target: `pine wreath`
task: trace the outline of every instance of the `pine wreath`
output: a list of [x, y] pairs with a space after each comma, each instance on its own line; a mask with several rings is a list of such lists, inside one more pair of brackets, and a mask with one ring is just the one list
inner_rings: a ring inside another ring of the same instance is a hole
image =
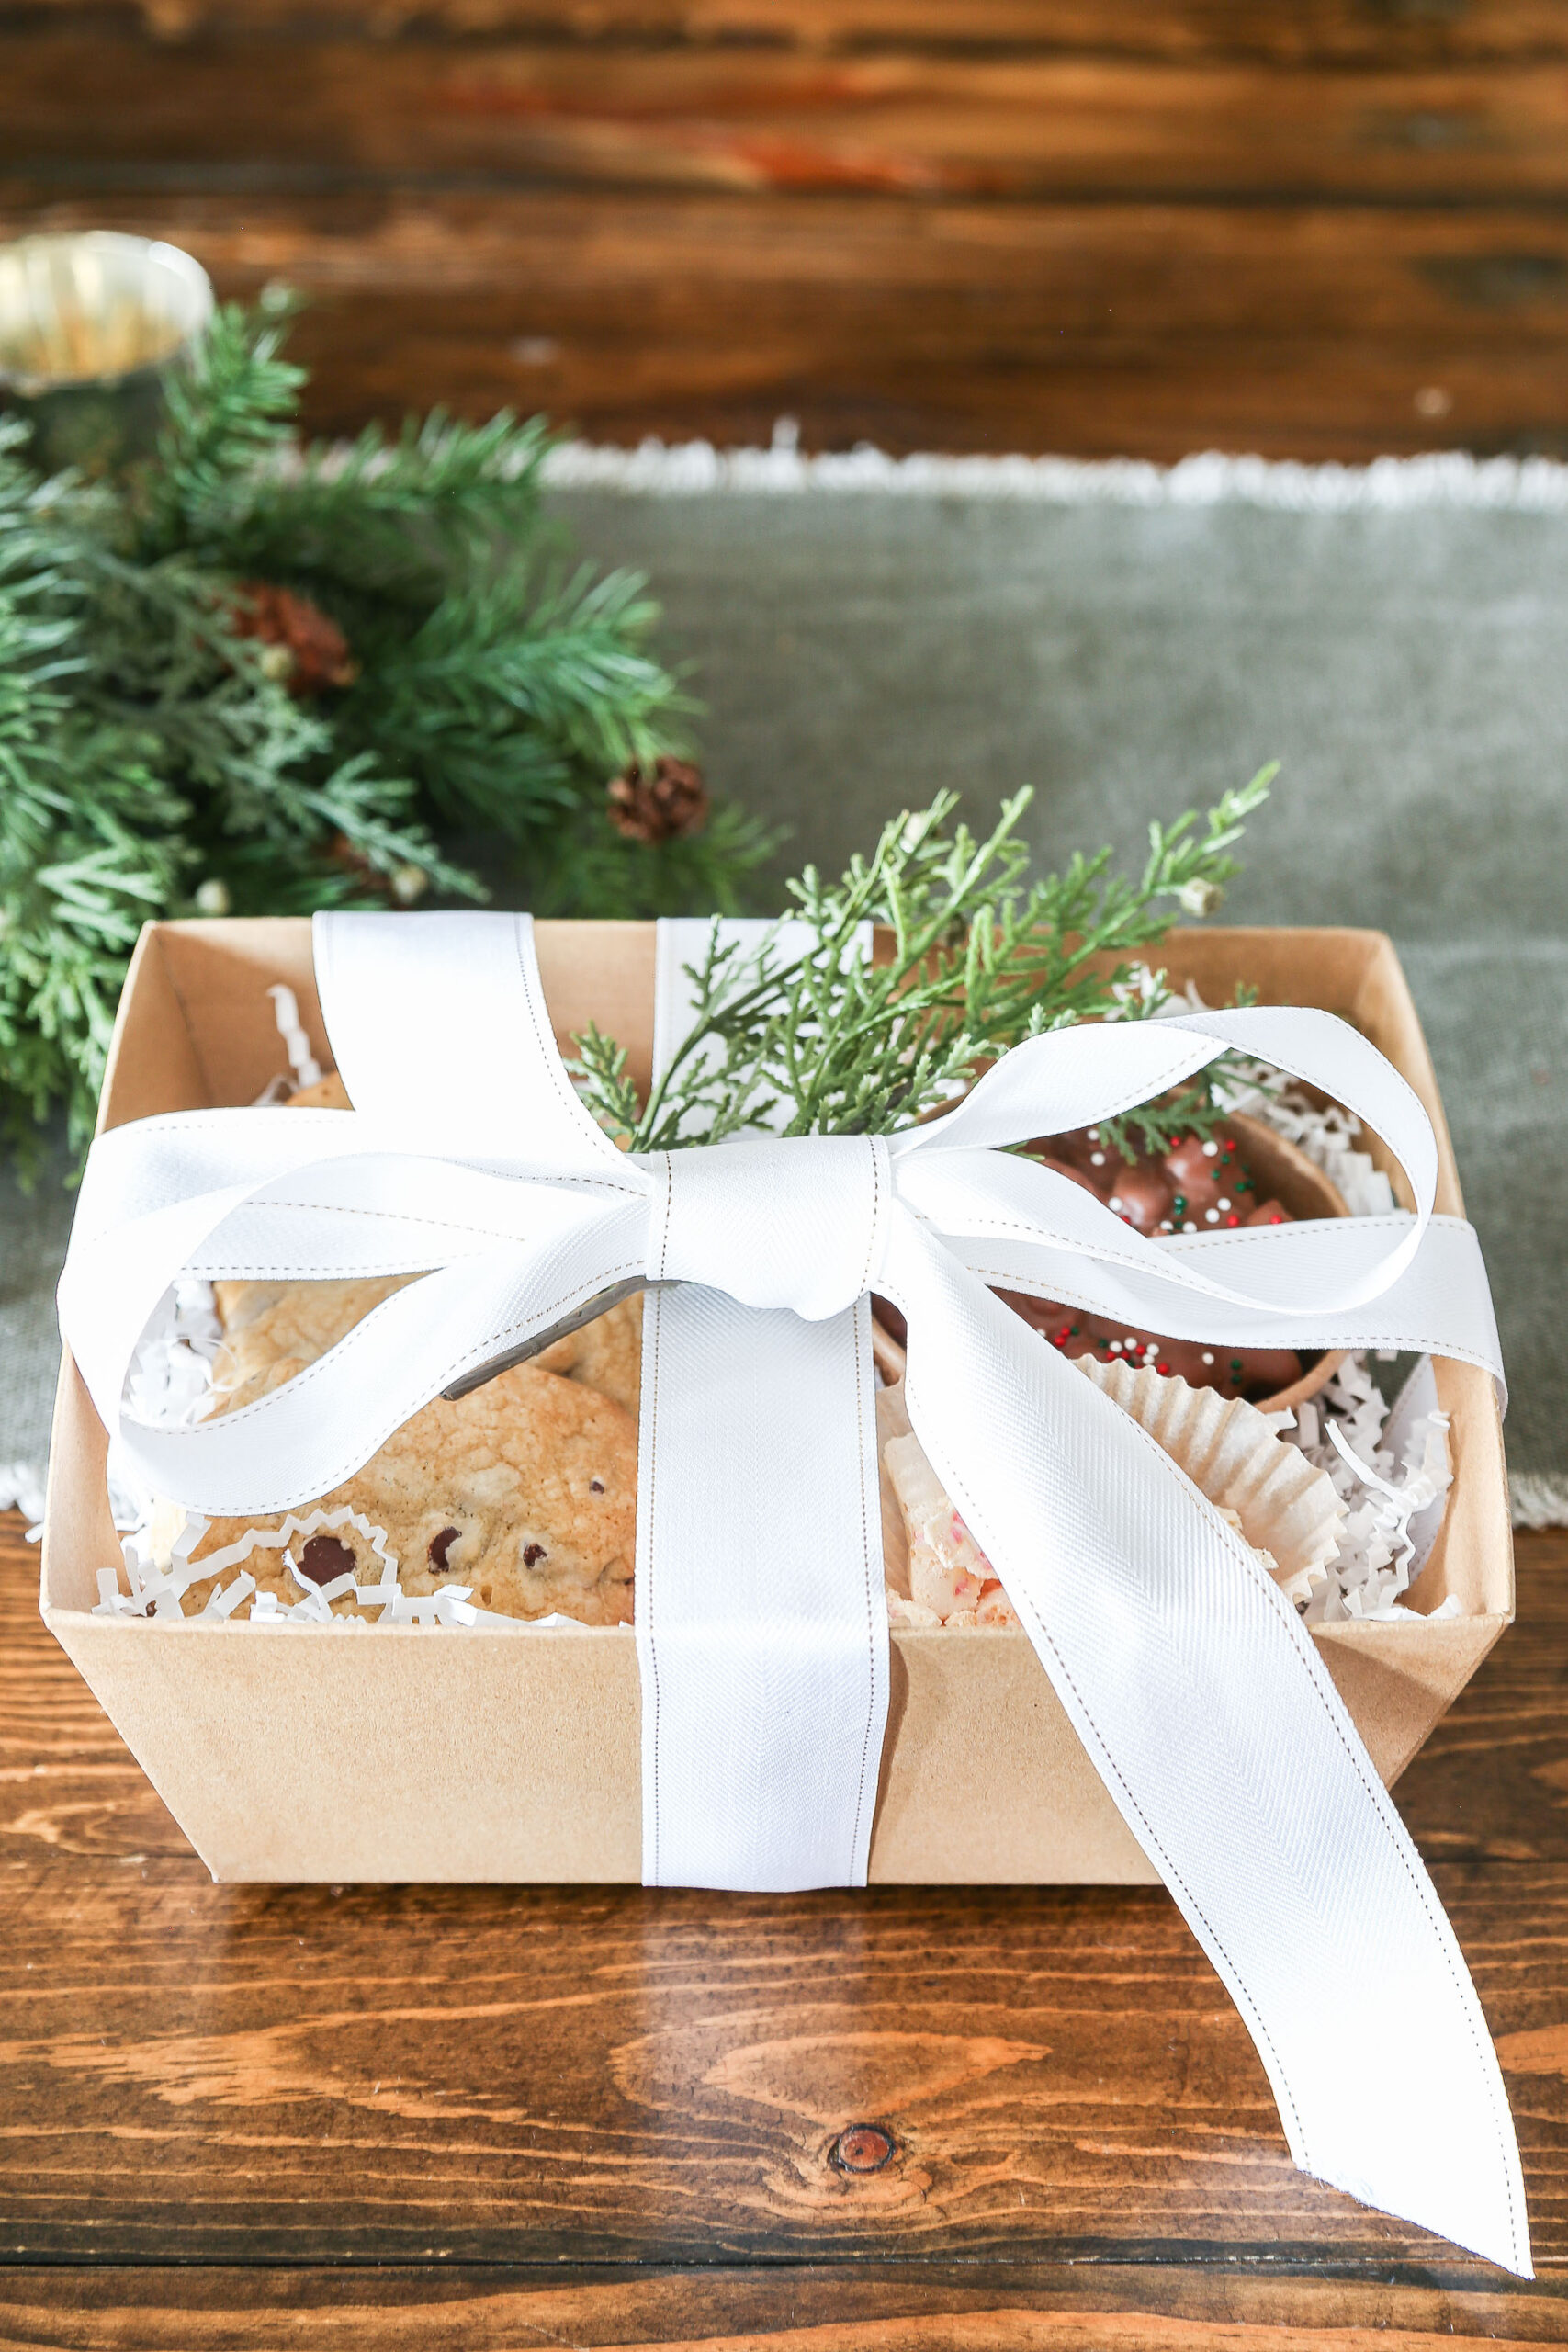
[[373, 427], [349, 447], [300, 445], [295, 425], [305, 373], [283, 356], [292, 301], [276, 294], [254, 311], [223, 308], [186, 370], [169, 381], [166, 425], [155, 458], [113, 483], [44, 479], [28, 464], [27, 427], [0, 417], [0, 1127], [27, 1157], [39, 1119], [63, 1101], [75, 1140], [89, 1133], [123, 970], [141, 922], [153, 915], [309, 911], [323, 906], [483, 899], [476, 862], [519, 903], [612, 917], [732, 906], [773, 841], [732, 805], [712, 807], [683, 757], [692, 703], [649, 648], [657, 611], [639, 576], [568, 566], [540, 505], [548, 427], [504, 414], [476, 429], [434, 413], [391, 440]]

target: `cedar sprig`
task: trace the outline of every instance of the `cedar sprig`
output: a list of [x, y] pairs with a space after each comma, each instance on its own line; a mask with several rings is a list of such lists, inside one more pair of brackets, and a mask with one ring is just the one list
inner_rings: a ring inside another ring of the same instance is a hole
[[1214, 1100], [1212, 1081], [1219, 1063], [1212, 1064], [1195, 1079], [1156, 1102], [1097, 1121], [1102, 1144], [1130, 1160], [1141, 1155], [1161, 1157], [1189, 1136], [1207, 1137], [1225, 1120], [1224, 1107]]
[[[1149, 854], [1135, 879], [1112, 871], [1111, 849], [1072, 858], [1062, 872], [1028, 883], [1029, 851], [1017, 831], [1031, 793], [1014, 795], [983, 840], [953, 818], [958, 796], [942, 792], [926, 810], [893, 820], [869, 859], [857, 855], [836, 883], [809, 867], [788, 888], [813, 944], [793, 956], [776, 927], [751, 955], [713, 931], [703, 960], [689, 967], [695, 1012], [689, 1035], [645, 1103], [636, 1096], [620, 1046], [592, 1026], [577, 1039], [576, 1076], [595, 1115], [632, 1150], [663, 1150], [774, 1125], [785, 1135], [892, 1133], [954, 1098], [990, 1061], [1028, 1037], [1084, 1021], [1156, 1012], [1158, 991], [1140, 999], [1129, 959], [1164, 936], [1179, 912], [1211, 913], [1237, 866], [1230, 853], [1277, 771], [1270, 766], [1207, 811], [1151, 827]], [[1156, 1140], [1171, 1116], [1189, 1133], [1209, 1102], [1206, 1088], [1195, 1081], [1189, 1101], [1152, 1108], [1143, 1130]], [[866, 922], [891, 933], [886, 961], [871, 963], [858, 950]]]

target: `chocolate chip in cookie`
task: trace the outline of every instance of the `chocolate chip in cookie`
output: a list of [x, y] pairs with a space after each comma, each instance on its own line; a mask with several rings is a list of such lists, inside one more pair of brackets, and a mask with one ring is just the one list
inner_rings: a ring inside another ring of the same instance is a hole
[[337, 1537], [319, 1532], [306, 1542], [298, 1556], [297, 1566], [301, 1576], [319, 1587], [330, 1583], [339, 1577], [355, 1572], [357, 1565], [354, 1552]]

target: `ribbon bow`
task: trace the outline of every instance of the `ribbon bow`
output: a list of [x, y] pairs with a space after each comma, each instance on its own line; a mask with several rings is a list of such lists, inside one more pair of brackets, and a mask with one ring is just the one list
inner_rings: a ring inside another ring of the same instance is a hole
[[[355, 1113], [222, 1109], [149, 1119], [103, 1135], [91, 1151], [60, 1296], [62, 1323], [99, 1413], [154, 1490], [213, 1516], [282, 1511], [332, 1490], [437, 1392], [461, 1389], [615, 1288], [647, 1283], [636, 1611], [644, 1697], [644, 1876], [649, 1883], [786, 1887], [864, 1882], [888, 1686], [866, 1295], [874, 1287], [908, 1317], [910, 1423], [1001, 1580], [1089, 1757], [1235, 2001], [1263, 2060], [1298, 2166], [1529, 2275], [1519, 2164], [1503, 2084], [1468, 1971], [1425, 1870], [1303, 1624], [1247, 1546], [1147, 1434], [991, 1295], [1003, 1284], [1193, 1340], [1315, 1348], [1396, 1343], [1501, 1370], [1484, 1271], [1469, 1225], [1433, 1215], [1437, 1146], [1420, 1101], [1370, 1044], [1326, 1012], [1270, 1007], [1058, 1032], [1020, 1045], [942, 1119], [889, 1137], [763, 1138], [637, 1158], [617, 1151], [578, 1100], [554, 1045], [526, 917], [318, 915], [315, 958], [324, 1018]], [[1070, 1182], [999, 1148], [1103, 1120], [1164, 1092], [1234, 1046], [1320, 1087], [1381, 1133], [1408, 1173], [1416, 1213], [1145, 1239]], [[168, 1283], [184, 1272], [268, 1279], [423, 1273], [280, 1389], [212, 1422], [173, 1430], [137, 1421], [122, 1405], [132, 1351]], [[1332, 2023], [1303, 1987], [1343, 1989]]]

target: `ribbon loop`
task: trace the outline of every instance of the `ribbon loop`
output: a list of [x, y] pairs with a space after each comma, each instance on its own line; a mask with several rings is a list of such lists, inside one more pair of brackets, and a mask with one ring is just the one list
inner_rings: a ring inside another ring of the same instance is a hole
[[892, 1191], [886, 1146], [881, 1137], [818, 1136], [693, 1147], [661, 1156], [662, 1204], [654, 1214], [648, 1258], [650, 1279], [696, 1281], [757, 1309], [789, 1309], [810, 1322], [827, 1319], [853, 1306], [874, 1283], [883, 1250]]

